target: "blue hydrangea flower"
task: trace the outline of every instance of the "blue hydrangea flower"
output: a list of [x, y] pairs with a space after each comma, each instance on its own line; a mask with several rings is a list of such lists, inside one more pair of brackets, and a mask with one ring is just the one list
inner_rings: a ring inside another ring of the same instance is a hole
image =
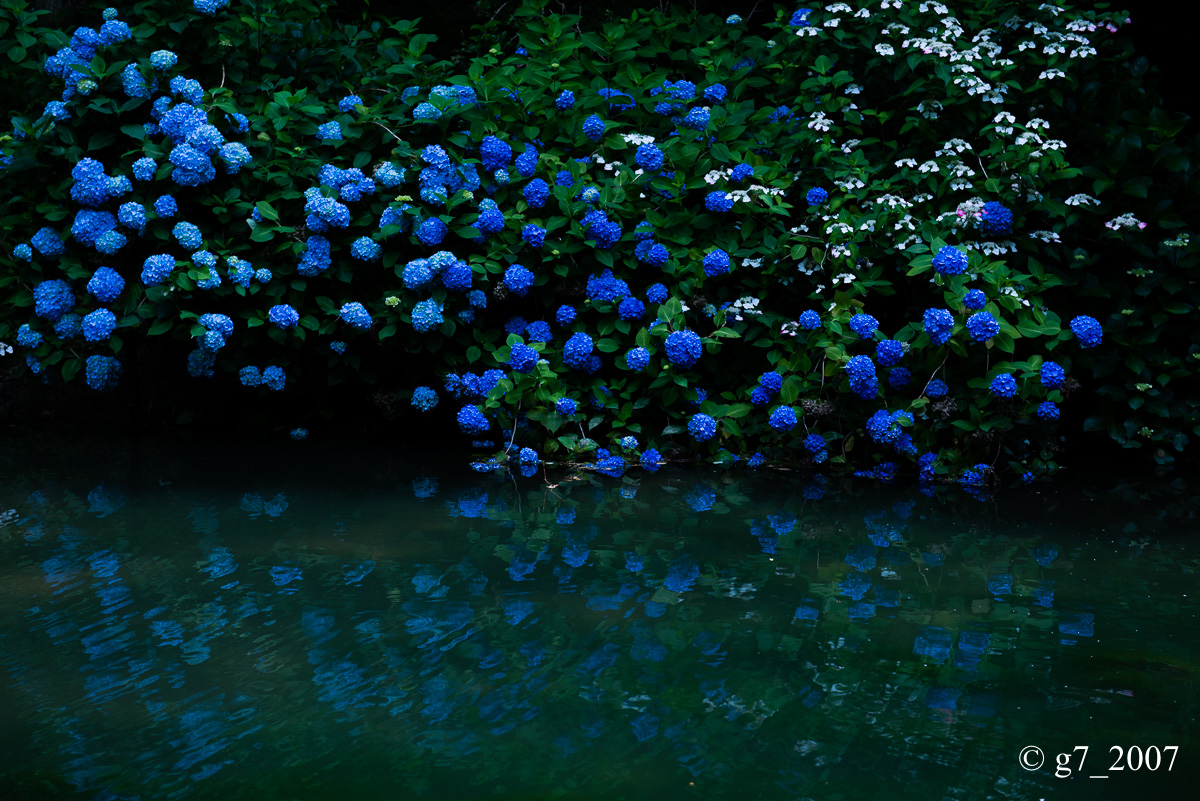
[[723, 250], [718, 248], [704, 257], [702, 263], [705, 274], [709, 277], [716, 277], [728, 273], [730, 269], [730, 259], [728, 253]]
[[650, 354], [644, 347], [635, 347], [627, 352], [626, 357], [626, 363], [630, 370], [640, 371], [645, 368], [649, 362]]
[[546, 234], [546, 230], [540, 226], [533, 223], [527, 223], [522, 230], [522, 239], [536, 249], [543, 246]]
[[115, 19], [109, 19], [104, 22], [99, 31], [99, 38], [101, 43], [106, 46], [114, 45], [127, 40], [132, 36], [128, 23]]
[[705, 442], [711, 439], [716, 433], [716, 422], [711, 416], [701, 413], [696, 413], [691, 419], [688, 424], [688, 433], [698, 442]]
[[364, 305], [358, 302], [347, 302], [341, 308], [339, 314], [340, 319], [352, 327], [362, 330], [369, 330], [372, 324], [372, 320]]
[[292, 306], [285, 304], [277, 304], [270, 309], [268, 314], [269, 320], [281, 329], [291, 328], [299, 323], [299, 314]]
[[382, 247], [367, 236], [363, 236], [356, 240], [351, 246], [351, 255], [356, 258], [365, 262], [373, 262], [379, 260], [382, 252]]
[[635, 162], [637, 166], [645, 170], [660, 170], [664, 162], [664, 156], [661, 150], [653, 143], [647, 143], [639, 146], [635, 155]]
[[929, 382], [925, 388], [925, 395], [929, 398], [935, 400], [945, 397], [949, 391], [948, 385], [940, 379], [934, 379]]
[[1060, 387], [1065, 379], [1065, 372], [1061, 366], [1054, 362], [1046, 361], [1041, 366], [1040, 373], [1041, 383], [1046, 387], [1052, 389]]
[[1038, 406], [1036, 413], [1039, 418], [1045, 420], [1057, 420], [1060, 415], [1059, 409], [1053, 402], [1045, 401]]
[[574, 93], [568, 90], [563, 90], [556, 99], [555, 103], [558, 109], [566, 110], [573, 108], [575, 101]]
[[519, 264], [512, 264], [506, 270], [503, 281], [506, 288], [514, 294], [520, 297], [524, 297], [532, 286], [535, 280], [535, 276], [530, 270]]
[[806, 194], [806, 201], [809, 206], [816, 206], [825, 202], [828, 197], [828, 193], [823, 188], [815, 187], [809, 190]]
[[704, 130], [707, 126], [710, 120], [710, 113], [708, 109], [704, 107], [694, 107], [688, 112], [680, 123], [682, 127], [698, 131]]
[[815, 454], [825, 449], [826, 443], [822, 435], [816, 433], [808, 434], [803, 442], [803, 447], [811, 453]]
[[777, 371], [771, 371], [762, 374], [759, 379], [758, 385], [773, 395], [777, 394], [781, 391], [783, 384], [783, 377]]
[[524, 446], [519, 452], [518, 457], [519, 464], [537, 464], [539, 461], [539, 457], [535, 450]]
[[537, 351], [527, 345], [520, 343], [515, 343], [511, 348], [510, 358], [509, 362], [513, 370], [522, 373], [530, 373], [538, 361], [539, 355]]
[[69, 313], [62, 316], [54, 325], [54, 330], [57, 336], [63, 340], [69, 340], [79, 336], [82, 332], [82, 318], [77, 314]]
[[338, 104], [339, 111], [345, 113], [350, 113], [355, 111], [355, 106], [360, 105], [365, 105], [361, 97], [357, 95], [352, 94], [341, 99]]
[[85, 379], [88, 386], [94, 390], [105, 391], [115, 389], [122, 367], [119, 361], [112, 357], [97, 355], [92, 355], [86, 360]]
[[706, 209], [713, 212], [722, 213], [730, 211], [733, 206], [732, 196], [725, 192], [719, 190], [708, 193], [705, 199], [705, 205]]
[[173, 235], [179, 244], [186, 249], [194, 251], [200, 248], [203, 242], [203, 238], [199, 228], [190, 222], [182, 221], [175, 225], [172, 231]]
[[262, 374], [262, 384], [272, 391], [283, 391], [286, 385], [286, 375], [284, 370], [277, 366], [272, 365], [263, 369]]
[[801, 8], [795, 12], [790, 19], [788, 25], [794, 27], [806, 27], [811, 25], [807, 19], [808, 15], [811, 14], [811, 10], [806, 8]]
[[597, 141], [603, 136], [605, 129], [605, 124], [601, 118], [594, 114], [588, 117], [583, 123], [582, 130], [585, 136], [593, 141]]
[[166, 218], [173, 217], [178, 211], [177, 204], [174, 198], [169, 195], [162, 195], [156, 199], [153, 205], [155, 212], [159, 217]]
[[18, 346], [33, 349], [38, 348], [44, 341], [43, 335], [39, 332], [33, 329], [27, 324], [22, 324], [18, 330], [16, 339]]
[[421, 243], [428, 247], [433, 247], [441, 244], [448, 230], [446, 224], [436, 217], [432, 217], [423, 221], [418, 228], [416, 232], [417, 237]]
[[981, 231], [990, 236], [1005, 236], [1012, 233], [1014, 220], [1012, 212], [998, 202], [992, 201], [984, 204], [978, 224]]
[[794, 428], [798, 421], [795, 410], [791, 407], [782, 406], [775, 409], [770, 413], [769, 424], [774, 430], [781, 432], [786, 432]]
[[133, 176], [135, 180], [143, 182], [153, 180], [155, 176], [157, 168], [156, 162], [152, 159], [148, 157], [144, 157], [135, 161], [132, 167]]
[[69, 284], [60, 279], [51, 279], [43, 281], [36, 285], [33, 291], [35, 302], [35, 315], [56, 322], [75, 305], [75, 299]]
[[658, 304], [664, 303], [668, 296], [668, 291], [664, 284], [660, 283], [652, 284], [647, 290], [646, 297], [648, 302]]
[[118, 220], [123, 224], [130, 228], [138, 230], [143, 228], [146, 220], [144, 207], [139, 203], [131, 201], [121, 205], [118, 210]]
[[807, 310], [801, 314], [798, 320], [799, 327], [804, 330], [818, 330], [822, 325], [819, 313], [812, 310]]
[[694, 366], [699, 361], [702, 351], [702, 343], [700, 337], [695, 333], [689, 330], [671, 332], [666, 339], [665, 348], [669, 361], [677, 367], [686, 369]]
[[573, 178], [569, 170], [559, 170], [555, 176], [555, 185], [563, 187], [571, 187], [574, 182]]
[[477, 436], [487, 432], [491, 424], [476, 405], [464, 405], [457, 414], [457, 421], [462, 432], [470, 436]]
[[537, 208], [541, 208], [545, 203], [548, 197], [549, 192], [549, 188], [546, 182], [539, 178], [535, 178], [527, 184], [523, 191], [523, 197], [530, 207]]
[[144, 263], [141, 278], [143, 285], [150, 286], [162, 285], [175, 267], [175, 259], [166, 253], [148, 257]]
[[560, 398], [556, 400], [555, 408], [558, 413], [567, 416], [576, 414], [577, 410], [577, 404], [573, 399], [567, 398]]
[[564, 364], [574, 369], [583, 370], [587, 368], [589, 358], [592, 354], [593, 346], [593, 339], [585, 333], [577, 332], [568, 339], [564, 346], [562, 356]]
[[621, 319], [626, 320], [638, 320], [645, 314], [645, 305], [639, 300], [631, 295], [622, 300], [618, 306], [618, 314]]
[[878, 327], [878, 320], [870, 314], [858, 313], [853, 316], [850, 321], [849, 326], [853, 332], [863, 339], [870, 339]]
[[947, 309], [931, 309], [925, 311], [923, 317], [924, 328], [934, 345], [942, 345], [949, 341], [954, 326], [953, 317]]
[[775, 393], [762, 386], [757, 386], [751, 391], [750, 401], [753, 406], [765, 406], [773, 400]]
[[336, 121], [330, 121], [318, 126], [316, 133], [317, 138], [323, 141], [339, 141], [343, 140], [343, 135], [340, 127], [340, 123]]
[[973, 340], [979, 342], [986, 341], [998, 334], [1000, 329], [999, 323], [989, 312], [981, 311], [973, 315], [968, 319], [966, 327]]
[[262, 375], [259, 369], [253, 366], [245, 366], [239, 370], [239, 379], [243, 386], [252, 388], [261, 385], [262, 381]]
[[150, 61], [152, 68], [158, 71], [164, 71], [176, 65], [178, 58], [174, 52], [167, 50], [158, 50], [151, 53], [150, 57]]
[[851, 358], [847, 364], [846, 369], [849, 379], [851, 390], [863, 398], [873, 398], [877, 391], [877, 386], [874, 363], [869, 357], [860, 355]]
[[1000, 373], [994, 377], [990, 385], [990, 390], [995, 396], [1006, 398], [1010, 398], [1014, 397], [1017, 391], [1017, 385], [1013, 376], [1008, 373]]
[[1071, 320], [1069, 327], [1079, 341], [1082, 347], [1087, 348], [1095, 347], [1101, 343], [1103, 331], [1101, 326], [1095, 318], [1085, 315], [1080, 315]]
[[908, 386], [911, 381], [911, 371], [903, 367], [897, 367], [890, 371], [888, 375], [888, 385], [893, 389], [901, 389]]
[[983, 291], [976, 289], [972, 289], [965, 294], [963, 302], [964, 307], [969, 310], [977, 311], [983, 308], [986, 303], [986, 296]]
[[104, 341], [109, 339], [117, 324], [116, 316], [110, 311], [106, 309], [97, 309], [84, 316], [81, 326], [84, 337], [89, 341]]
[[415, 330], [424, 333], [432, 330], [443, 322], [443, 308], [442, 304], [431, 298], [416, 304], [413, 309], [412, 316], [412, 324]]
[[740, 23], [742, 19], [739, 15], [735, 14], [731, 14], [725, 19], [726, 24], [731, 25], [736, 25]]
[[480, 149], [483, 169], [487, 172], [493, 172], [508, 165], [512, 158], [512, 147], [504, 141], [493, 135], [489, 135], [483, 138]]
[[897, 363], [903, 356], [905, 352], [904, 344], [898, 341], [892, 340], [883, 340], [876, 346], [876, 359], [882, 366], [891, 366]]
[[54, 229], [47, 227], [42, 227], [31, 239], [31, 246], [41, 255], [50, 258], [56, 258], [66, 253], [62, 240]]
[[556, 322], [561, 326], [565, 326], [574, 322], [576, 318], [576, 310], [572, 307], [568, 305], [561, 305], [556, 313]]
[[748, 179], [753, 176], [754, 170], [750, 164], [740, 163], [733, 167], [730, 177], [730, 180], [736, 183], [740, 183]]
[[31, 261], [33, 252], [31, 247], [27, 244], [23, 243], [16, 246], [13, 251], [13, 256], [18, 259], [27, 262]]
[[442, 112], [435, 106], [428, 102], [422, 102], [415, 107], [412, 114], [414, 120], [423, 121], [434, 121], [438, 119], [442, 116]]
[[937, 273], [949, 276], [965, 274], [968, 263], [967, 255], [955, 246], [943, 246], [933, 258], [933, 266]]

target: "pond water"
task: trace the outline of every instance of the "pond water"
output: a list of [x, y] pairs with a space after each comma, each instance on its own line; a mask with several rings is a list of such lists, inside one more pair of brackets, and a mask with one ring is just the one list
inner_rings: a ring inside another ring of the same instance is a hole
[[1138, 791], [1181, 799], [1197, 777], [1196, 708], [1200, 542], [1186, 490], [1142, 499], [1130, 488], [1102, 495], [1033, 489], [980, 502], [950, 487], [926, 494], [859, 481], [842, 485], [780, 472], [667, 470], [635, 479], [549, 473], [549, 479], [477, 474], [435, 455], [365, 453], [302, 442], [254, 448], [217, 443], [127, 447], [7, 443], [0, 453], [0, 798], [441, 799], [1037, 799], [1125, 797]]

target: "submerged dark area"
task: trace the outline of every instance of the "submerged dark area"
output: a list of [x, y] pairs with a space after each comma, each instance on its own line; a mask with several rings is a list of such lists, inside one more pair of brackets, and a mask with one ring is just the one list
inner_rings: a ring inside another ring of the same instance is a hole
[[[982, 502], [951, 488], [916, 490], [741, 469], [664, 471], [636, 480], [551, 472], [532, 479], [475, 473], [436, 454], [355, 450], [315, 442], [255, 445], [215, 441], [146, 443], [132, 448], [9, 440], [0, 450], [0, 670], [3, 674], [0, 792], [5, 798], [328, 798], [332, 789], [355, 798], [1015, 798], [1097, 798], [1149, 791], [1173, 799], [1194, 779], [1198, 571], [1194, 498], [1185, 483], [1014, 490]], [[1108, 773], [1106, 781], [1054, 777], [1055, 755], [1087, 745], [1086, 773]], [[1018, 757], [1031, 744], [1044, 749], [1046, 766], [1024, 771]], [[1137, 747], [1139, 769], [1106, 770]]]

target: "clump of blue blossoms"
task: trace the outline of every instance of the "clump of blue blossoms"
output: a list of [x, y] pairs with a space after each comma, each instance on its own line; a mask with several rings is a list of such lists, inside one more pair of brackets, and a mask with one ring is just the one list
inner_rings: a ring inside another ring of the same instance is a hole
[[998, 202], [993, 201], [983, 204], [978, 224], [981, 231], [990, 236], [1006, 236], [1012, 233], [1014, 220], [1012, 212]]
[[535, 208], [541, 208], [545, 203], [549, 195], [549, 188], [547, 184], [543, 179], [535, 178], [527, 184], [523, 191], [523, 197], [530, 207]]
[[710, 277], [715, 277], [727, 274], [730, 270], [730, 259], [728, 254], [723, 250], [718, 248], [704, 257], [702, 263], [705, 274]]
[[60, 279], [51, 279], [40, 282], [34, 289], [35, 314], [53, 322], [57, 321], [75, 305], [75, 299], [70, 287], [66, 282]]
[[954, 325], [953, 317], [949, 311], [944, 309], [928, 309], [924, 312], [923, 319], [924, 328], [934, 345], [942, 345], [949, 341]]
[[284, 370], [277, 366], [272, 365], [263, 369], [261, 384], [273, 391], [283, 391], [286, 385], [286, 375]]
[[577, 410], [577, 404], [573, 399], [567, 398], [559, 398], [556, 402], [555, 407], [557, 412], [563, 415], [570, 416], [576, 414]]
[[925, 395], [929, 398], [935, 400], [945, 397], [949, 391], [948, 385], [942, 379], [933, 379], [925, 386]]
[[316, 132], [317, 138], [323, 141], [340, 141], [344, 139], [339, 121], [330, 121], [318, 126]]
[[879, 342], [876, 347], [876, 359], [880, 365], [886, 366], [890, 367], [898, 363], [904, 355], [905, 351], [905, 347], [904, 343], [894, 340], [886, 339]]
[[1084, 348], [1091, 348], [1100, 344], [1103, 332], [1102, 327], [1096, 319], [1086, 315], [1080, 315], [1071, 320], [1069, 327]]
[[1052, 402], [1047, 401], [1040, 403], [1036, 411], [1037, 417], [1044, 420], [1057, 420], [1060, 415], [1059, 408]]
[[148, 257], [144, 262], [141, 280], [145, 286], [155, 286], [163, 284], [175, 268], [175, 259], [169, 255], [160, 254]]
[[878, 326], [878, 322], [876, 318], [871, 315], [863, 313], [858, 313], [853, 316], [849, 322], [849, 326], [853, 332], [863, 339], [871, 339]]
[[503, 281], [505, 287], [511, 292], [519, 297], [525, 296], [534, 283], [535, 277], [531, 271], [519, 264], [512, 264], [506, 270]]
[[442, 304], [431, 298], [416, 304], [413, 309], [412, 316], [412, 325], [416, 331], [424, 333], [432, 330], [443, 322], [443, 308]]
[[815, 187], [809, 190], [806, 194], [806, 201], [810, 207], [820, 205], [828, 199], [828, 193], [823, 188]]
[[687, 429], [690, 435], [698, 442], [704, 442], [709, 440], [716, 434], [716, 422], [711, 416], [701, 413], [697, 413], [690, 419]]
[[972, 289], [965, 294], [963, 302], [964, 307], [969, 310], [977, 311], [983, 308], [986, 303], [986, 296], [980, 289]]
[[713, 212], [722, 213], [729, 212], [733, 206], [733, 201], [732, 196], [725, 192], [720, 190], [707, 193], [705, 200], [705, 205], [706, 209]]
[[700, 338], [695, 332], [688, 330], [672, 332], [667, 338], [665, 344], [665, 349], [669, 360], [674, 366], [685, 369], [693, 367], [699, 361], [702, 351], [702, 343]]
[[968, 265], [967, 255], [957, 248], [952, 246], [943, 246], [933, 258], [933, 266], [937, 273], [950, 276], [964, 274]]
[[589, 358], [592, 354], [593, 346], [593, 339], [584, 332], [577, 332], [568, 339], [564, 346], [562, 354], [563, 361], [566, 366], [579, 370], [587, 370]]
[[795, 410], [791, 407], [778, 407], [771, 412], [769, 419], [769, 424], [772, 429], [781, 432], [786, 432], [795, 427], [798, 421]]
[[556, 107], [562, 110], [567, 110], [573, 108], [575, 101], [574, 93], [568, 90], [563, 90], [558, 96], [555, 101]]
[[820, 315], [815, 311], [811, 310], [807, 310], [800, 315], [798, 319], [798, 325], [801, 329], [810, 331], [819, 329], [822, 325]]
[[117, 385], [122, 366], [115, 358], [101, 355], [88, 356], [86, 362], [85, 379], [88, 386], [94, 390], [103, 391], [115, 389]]
[[1061, 366], [1054, 362], [1047, 361], [1041, 366], [1040, 373], [1041, 384], [1046, 387], [1052, 389], [1060, 387], [1065, 379], [1065, 372]]
[[594, 114], [588, 117], [584, 122], [582, 126], [582, 131], [587, 138], [593, 141], [597, 141], [603, 136], [605, 129], [604, 121], [598, 116]]
[[982, 311], [971, 316], [968, 320], [966, 326], [968, 332], [974, 341], [980, 342], [987, 341], [1000, 332], [999, 322], [988, 312]]
[[35, 330], [31, 329], [28, 324], [22, 324], [18, 330], [16, 341], [18, 346], [33, 349], [38, 348], [44, 341], [43, 335]]
[[877, 392], [877, 384], [874, 364], [869, 357], [860, 355], [850, 359], [846, 366], [851, 390], [863, 398], [873, 398]]
[[339, 316], [342, 321], [355, 328], [362, 330], [369, 330], [372, 324], [372, 320], [369, 314], [361, 303], [357, 302], [347, 302], [340, 309]]
[[522, 373], [529, 373], [536, 364], [539, 357], [538, 352], [527, 345], [521, 343], [517, 343], [511, 346], [510, 363], [513, 370]]
[[338, 104], [339, 111], [345, 113], [349, 113], [354, 111], [356, 105], [365, 105], [361, 97], [357, 95], [352, 94], [341, 99]]
[[421, 386], [414, 389], [410, 404], [422, 412], [427, 412], [433, 409], [438, 403], [438, 396], [435, 390], [426, 386]]
[[356, 240], [351, 246], [351, 255], [360, 260], [367, 262], [373, 262], [379, 260], [382, 253], [382, 247], [367, 236], [363, 236]]
[[485, 433], [490, 427], [490, 423], [476, 405], [466, 405], [461, 408], [457, 415], [457, 421], [463, 433], [467, 435], [473, 436]]
[[636, 371], [640, 371], [648, 365], [650, 356], [649, 352], [644, 347], [635, 347], [627, 352], [626, 357], [626, 362], [629, 368]]
[[86, 340], [95, 342], [109, 339], [117, 324], [116, 316], [110, 311], [106, 309], [98, 309], [86, 315], [82, 321], [82, 331]]
[[1017, 391], [1017, 385], [1014, 377], [1008, 373], [1000, 373], [994, 377], [990, 385], [990, 390], [995, 396], [1006, 398], [1011, 398], [1015, 396]]
[[269, 320], [281, 329], [288, 329], [298, 324], [299, 320], [299, 314], [293, 307], [287, 304], [277, 304], [270, 309], [268, 315]]
[[167, 50], [159, 50], [151, 53], [150, 58], [150, 63], [153, 69], [160, 71], [164, 71], [173, 67], [177, 63], [178, 59], [177, 55], [171, 51]]
[[635, 162], [637, 166], [645, 170], [660, 170], [664, 162], [664, 156], [661, 150], [653, 143], [647, 143], [639, 146], [636, 152], [635, 158]]

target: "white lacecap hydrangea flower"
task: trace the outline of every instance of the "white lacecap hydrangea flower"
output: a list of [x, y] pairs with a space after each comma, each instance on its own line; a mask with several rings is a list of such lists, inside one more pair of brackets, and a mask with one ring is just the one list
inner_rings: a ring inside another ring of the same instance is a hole
[[1144, 228], [1147, 224], [1135, 218], [1131, 213], [1125, 213], [1105, 223], [1105, 227], [1115, 231], [1124, 228]]
[[807, 124], [807, 128], [822, 131], [830, 131], [831, 123], [824, 112], [819, 111], [811, 115], [809, 123]]
[[1048, 69], [1039, 74], [1039, 80], [1051, 80], [1057, 78], [1064, 77], [1066, 73], [1061, 70], [1055, 69]]
[[901, 8], [902, 4], [901, 0], [883, 0], [881, 7], [882, 10], [887, 10], [888, 8], [892, 8], [897, 9]]
[[917, 165], [916, 160], [909, 158], [905, 159], [902, 159], [895, 162], [895, 167], [899, 168], [902, 167], [906, 167], [915, 168]]
[[825, 6], [825, 11], [830, 14], [837, 13], [843, 13], [852, 11], [851, 7], [844, 3], [838, 2], [826, 7]]
[[918, 112], [927, 119], [937, 119], [938, 113], [942, 108], [941, 102], [936, 101], [922, 101], [918, 106]]
[[846, 87], [843, 92], [848, 95], [856, 95], [861, 93], [863, 89], [863, 86], [853, 83], [846, 85]]
[[1028, 144], [1033, 144], [1040, 145], [1042, 141], [1041, 137], [1034, 133], [1026, 131], [1019, 134], [1015, 142], [1016, 145], [1021, 146]]
[[1074, 206], [1085, 205], [1101, 205], [1100, 201], [1086, 194], [1081, 193], [1073, 195], [1064, 201], [1066, 205]]
[[1052, 42], [1045, 45], [1042, 51], [1044, 55], [1053, 55], [1066, 53], [1066, 47], [1062, 43]]
[[870, 18], [871, 15], [868, 9], [864, 7], [854, 14], [854, 18], [861, 18], [865, 19]]
[[875, 51], [881, 56], [891, 56], [895, 54], [894, 48], [890, 45], [885, 43], [875, 44]]
[[1047, 243], [1056, 243], [1061, 242], [1061, 238], [1056, 232], [1045, 230], [1039, 230], [1030, 233], [1029, 236], [1031, 237]]
[[0, 342], [0, 356], [5, 356], [13, 353], [14, 351], [12, 346], [4, 342]]
[[1071, 59], [1081, 59], [1096, 55], [1097, 51], [1093, 48], [1089, 46], [1084, 46], [1072, 50], [1069, 55]]
[[928, 160], [920, 165], [919, 171], [923, 173], [935, 173], [940, 172], [940, 168], [936, 161], [932, 160]]
[[655, 137], [647, 135], [633, 133], [635, 134], [622, 134], [623, 141], [636, 146], [640, 146], [646, 144], [651, 144], [656, 141]]
[[686, 312], [690, 311], [690, 307], [686, 305], [687, 304], [681, 302], [681, 310], [682, 312]]
[[798, 323], [794, 322], [786, 322], [781, 325], [780, 331], [780, 335], [795, 337], [798, 333], [799, 329]]
[[761, 267], [763, 262], [763, 258], [754, 259], [750, 259], [748, 258], [743, 260], [742, 265], [744, 267], [748, 267], [756, 269]]
[[874, 232], [876, 227], [876, 220], [872, 219], [868, 219], [861, 224], [859, 228], [860, 231], [865, 231]]
[[824, 20], [824, 27], [838, 27], [840, 20], [836, 18]]

